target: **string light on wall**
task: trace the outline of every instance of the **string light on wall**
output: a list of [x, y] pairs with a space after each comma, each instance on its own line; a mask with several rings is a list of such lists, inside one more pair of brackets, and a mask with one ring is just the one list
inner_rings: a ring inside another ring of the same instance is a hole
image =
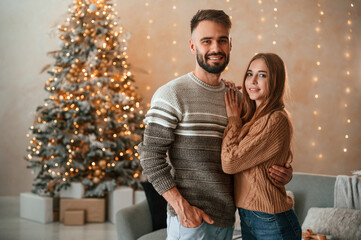
[[[320, 112], [318, 109], [319, 104], [318, 103], [320, 99], [320, 95], [318, 92], [318, 87], [320, 79], [319, 77], [320, 71], [321, 62], [320, 60], [322, 48], [321, 41], [321, 37], [320, 35], [323, 24], [323, 19], [325, 14], [324, 10], [322, 10], [320, 1], [316, 1], [318, 21], [315, 28], [316, 36], [316, 43], [314, 47], [316, 51], [316, 54], [317, 58], [315, 61], [315, 75], [314, 75], [312, 80], [313, 84], [313, 89], [315, 90], [314, 97], [314, 104], [315, 108], [313, 111], [314, 120], [316, 127], [316, 133], [319, 137], [321, 130], [322, 132], [323, 128], [320, 122], [319, 118]], [[315, 140], [311, 140], [311, 145], [314, 149], [314, 147], [318, 146]], [[318, 159], [323, 159], [324, 155], [322, 153], [318, 153], [317, 156]]]
[[345, 40], [346, 40], [345, 46], [345, 50], [344, 55], [346, 64], [345, 79], [347, 81], [343, 81], [346, 83], [344, 100], [345, 98], [344, 109], [344, 119], [346, 119], [345, 128], [345, 133], [343, 138], [344, 140], [343, 152], [346, 153], [348, 152], [348, 148], [349, 134], [348, 135], [349, 129], [349, 125], [351, 124], [351, 120], [348, 115], [349, 115], [347, 109], [348, 105], [347, 100], [349, 99], [349, 95], [351, 92], [351, 88], [347, 85], [351, 82], [350, 79], [351, 75], [350, 68], [351, 59], [352, 57], [350, 51], [350, 46], [352, 39], [353, 28], [352, 27], [352, 10], [354, 9], [354, 5], [353, 1], [347, 2], [348, 5], [346, 27], [347, 31]]
[[[232, 17], [233, 13], [232, 15], [233, 8], [234, 7], [230, 6], [231, 0], [224, 0], [226, 1], [227, 9], [227, 13], [232, 21]], [[227, 65], [227, 67], [225, 69], [226, 72], [229, 71], [229, 65]]]
[[[150, 0], [146, 0], [145, 5], [144, 3], [145, 8], [147, 25], [147, 30], [145, 38], [146, 38], [147, 42], [145, 49], [147, 49], [146, 52], [147, 52], [146, 55], [149, 60], [152, 58], [152, 52], [150, 47], [149, 46], [150, 44], [152, 28], [154, 23], [154, 19], [151, 16], [150, 12], [151, 5]], [[148, 68], [147, 72], [149, 80], [150, 79], [153, 72], [151, 68]], [[145, 87], [147, 91], [150, 91], [151, 87], [148, 85]], [[151, 62], [150, 60], [149, 62]]]
[[[173, 34], [173, 39], [171, 43], [173, 51], [172, 52], [171, 63], [172, 61], [175, 71], [173, 74], [174, 77], [178, 77], [179, 76], [179, 72], [177, 71], [175, 66], [179, 66], [178, 65], [177, 63], [176, 65], [177, 59], [175, 55], [176, 55], [176, 51], [175, 51], [177, 43], [176, 36], [177, 35]], [[172, 22], [173, 32], [175, 33], [177, 32], [176, 29], [178, 26], [177, 21], [176, 23], [177, 17], [177, 4], [176, 0], [173, 0], [172, 3], [171, 10], [172, 8]]]
[[230, 6], [231, 1], [230, 0], [226, 0], [226, 2], [228, 5], [228, 10], [227, 8], [228, 14], [229, 16], [232, 21], [233, 16], [232, 18], [232, 15], [233, 8], [234, 7]]
[[273, 32], [272, 31], [273, 37], [272, 44], [275, 45], [277, 44], [276, 38], [277, 32], [278, 26], [279, 28], [278, 21], [278, 16], [277, 18], [278, 12], [278, 0], [274, 0], [273, 15], [274, 24], [274, 28], [275, 28]]
[[258, 4], [260, 5], [260, 25], [259, 23], [260, 32], [257, 36], [257, 38], [260, 42], [263, 38], [263, 37], [261, 33], [263, 33], [263, 24], [265, 21], [264, 13], [264, 9], [262, 8], [263, 2], [262, 0], [258, 0]]

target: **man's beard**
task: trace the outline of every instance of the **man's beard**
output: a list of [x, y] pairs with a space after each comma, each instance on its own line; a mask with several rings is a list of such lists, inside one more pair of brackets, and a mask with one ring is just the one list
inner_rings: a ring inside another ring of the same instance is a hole
[[[196, 57], [198, 64], [206, 71], [210, 73], [217, 74], [223, 72], [229, 62], [229, 55], [228, 57], [223, 53], [216, 53], [206, 54], [203, 59], [203, 57], [197, 50]], [[217, 62], [212, 66], [206, 63], [206, 59], [210, 56], [219, 56], [219, 55], [225, 58], [225, 60], [223, 64], [217, 63]]]

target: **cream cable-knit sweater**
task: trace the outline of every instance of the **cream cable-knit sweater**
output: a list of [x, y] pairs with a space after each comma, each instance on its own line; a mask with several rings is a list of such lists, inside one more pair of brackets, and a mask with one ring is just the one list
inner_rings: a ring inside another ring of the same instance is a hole
[[229, 122], [223, 136], [222, 153], [222, 167], [224, 172], [230, 174], [235, 174], [234, 178], [235, 206], [250, 210], [264, 212], [272, 214], [286, 211], [292, 208], [293, 204], [293, 200], [287, 196], [285, 186], [277, 183], [268, 175], [268, 169], [274, 164], [282, 166], [286, 163], [289, 157], [291, 134], [291, 127], [286, 111], [277, 111], [262, 117], [256, 121], [250, 129], [248, 134], [241, 140], [240, 136], [242, 125], [241, 119], [237, 117], [228, 117]]

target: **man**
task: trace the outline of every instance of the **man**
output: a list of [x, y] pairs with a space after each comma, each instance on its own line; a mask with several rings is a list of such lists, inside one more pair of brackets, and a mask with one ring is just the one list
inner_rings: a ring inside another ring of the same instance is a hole
[[[229, 16], [222, 11], [216, 10], [200, 10], [191, 21], [191, 38], [189, 42], [191, 51], [196, 57], [195, 70], [168, 83], [158, 89], [152, 98], [151, 107], [146, 116], [147, 127], [145, 131], [143, 141], [139, 146], [140, 158], [144, 174], [157, 190], [168, 202], [167, 239], [232, 239], [235, 210], [233, 198], [233, 176], [223, 173], [221, 165], [221, 146], [223, 132], [227, 124], [227, 119], [224, 100], [226, 88], [220, 77], [221, 73], [228, 64], [232, 45], [230, 35], [231, 22]], [[275, 179], [284, 184], [290, 181], [292, 174], [292, 169], [274, 166], [281, 171], [276, 171]]]

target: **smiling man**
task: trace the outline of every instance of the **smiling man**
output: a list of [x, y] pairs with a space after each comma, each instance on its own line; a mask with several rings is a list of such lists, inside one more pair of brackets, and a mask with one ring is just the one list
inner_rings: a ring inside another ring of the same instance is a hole
[[229, 56], [231, 48], [231, 40], [229, 36], [229, 29], [227, 29], [220, 23], [214, 22], [209, 20], [205, 20], [199, 23], [195, 31], [192, 31], [192, 36], [190, 40], [190, 46], [193, 54], [196, 54], [196, 72], [198, 67], [202, 68], [197, 70], [199, 71], [218, 75], [222, 72], [228, 64], [229, 60]]
[[[227, 118], [224, 99], [226, 88], [220, 77], [222, 72], [228, 64], [232, 45], [230, 36], [231, 22], [229, 16], [220, 10], [201, 10], [191, 19], [191, 38], [189, 42], [191, 52], [195, 55], [195, 67], [194, 71], [173, 80], [158, 89], [152, 98], [151, 107], [146, 116], [147, 127], [144, 134], [144, 138], [138, 149], [144, 174], [157, 190], [168, 202], [167, 240], [180, 239], [232, 239], [235, 210], [233, 195], [233, 176], [223, 173], [221, 163], [221, 148], [223, 132], [227, 124]], [[290, 180], [293, 171], [282, 168], [277, 179], [285, 184]]]

